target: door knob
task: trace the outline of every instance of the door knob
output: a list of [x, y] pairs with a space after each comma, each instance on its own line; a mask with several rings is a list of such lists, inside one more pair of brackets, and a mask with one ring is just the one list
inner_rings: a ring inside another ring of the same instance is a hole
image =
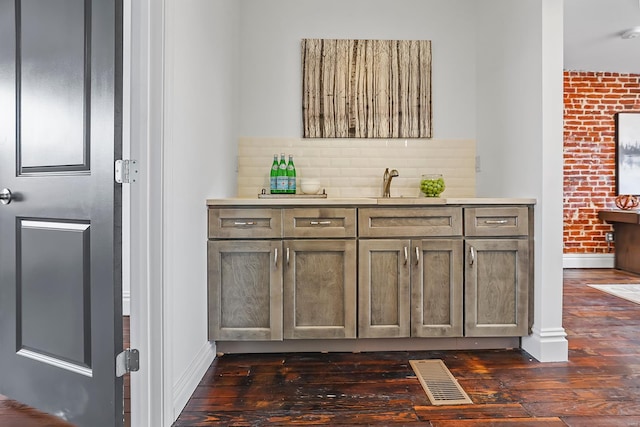
[[10, 190], [6, 188], [0, 190], [0, 203], [5, 204], [3, 205], [9, 204], [12, 200], [12, 194]]

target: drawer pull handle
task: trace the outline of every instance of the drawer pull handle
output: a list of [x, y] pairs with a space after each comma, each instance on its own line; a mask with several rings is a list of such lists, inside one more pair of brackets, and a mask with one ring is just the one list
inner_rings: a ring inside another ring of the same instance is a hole
[[330, 225], [331, 223], [331, 221], [313, 221], [313, 220], [309, 222], [311, 223], [309, 224], [314, 225]]
[[419, 265], [420, 257], [419, 247], [417, 246], [415, 247], [416, 257], [416, 265]]
[[278, 249], [276, 248], [274, 248], [274, 266], [277, 267], [278, 259]]
[[408, 261], [408, 249], [405, 245], [404, 250], [404, 265], [406, 265]]
[[286, 248], [286, 262], [287, 266], [289, 266], [290, 256], [290, 252], [289, 248]]
[[237, 221], [233, 223], [235, 224], [233, 225], [240, 226], [249, 226], [256, 225], [257, 223], [252, 221], [242, 222]]
[[505, 219], [503, 220], [486, 220], [485, 223], [488, 224], [498, 224], [498, 225], [502, 224], [506, 224], [509, 222]]
[[470, 265], [473, 265], [475, 261], [475, 251], [473, 246], [470, 246]]

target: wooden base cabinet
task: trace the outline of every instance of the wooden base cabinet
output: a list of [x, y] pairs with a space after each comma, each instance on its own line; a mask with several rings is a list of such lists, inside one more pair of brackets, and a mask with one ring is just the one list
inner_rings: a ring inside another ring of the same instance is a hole
[[463, 278], [462, 265], [462, 208], [458, 206], [432, 206], [428, 207], [380, 207], [359, 209], [359, 337], [365, 338], [418, 337], [462, 337], [463, 316], [462, 303]]
[[410, 336], [410, 298], [411, 264], [409, 260], [410, 240], [391, 240], [361, 240], [359, 244], [358, 287], [359, 310], [358, 327], [358, 337], [363, 338], [394, 338]]
[[253, 241], [208, 241], [209, 319], [209, 340], [282, 340], [282, 311], [283, 291], [282, 264], [278, 257], [282, 250], [282, 241], [266, 241], [257, 240]]
[[356, 250], [355, 241], [325, 240], [265, 241], [208, 241], [209, 283], [209, 303], [210, 309], [209, 323], [210, 339], [223, 340], [272, 340], [314, 338], [356, 338]]
[[411, 337], [463, 337], [463, 272], [461, 268], [463, 260], [463, 243], [461, 239], [424, 239], [415, 245], [416, 254], [420, 255], [419, 259], [413, 264], [411, 294]]
[[285, 242], [284, 283], [284, 339], [348, 338], [356, 338], [356, 247], [355, 240], [293, 240]]
[[283, 206], [267, 208], [259, 206], [209, 207], [208, 247], [209, 339], [225, 341], [262, 341], [307, 340], [370, 338], [518, 337], [528, 335], [532, 324], [533, 248], [533, 205], [504, 205], [370, 206], [349, 207], [327, 206]]
[[528, 240], [483, 240], [466, 241], [465, 304], [466, 309], [465, 336], [523, 336], [528, 334], [529, 251]]
[[465, 209], [465, 336], [475, 337], [524, 336], [529, 334], [530, 323], [530, 289], [532, 285], [533, 269], [531, 257], [533, 249], [533, 213], [532, 208], [522, 207], [481, 207]]
[[209, 209], [208, 272], [209, 310], [209, 339], [214, 340], [250, 341], [259, 340], [349, 338], [356, 338], [356, 208], [279, 208], [265, 209], [243, 208]]
[[359, 277], [359, 338], [435, 337], [462, 337], [463, 316], [462, 297], [463, 288], [462, 261], [462, 239], [439, 239], [405, 240], [392, 239], [388, 240], [360, 240]]

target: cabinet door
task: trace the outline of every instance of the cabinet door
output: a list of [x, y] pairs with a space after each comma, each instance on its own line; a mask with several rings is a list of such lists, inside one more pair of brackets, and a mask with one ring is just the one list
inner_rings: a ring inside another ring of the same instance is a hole
[[282, 266], [280, 258], [282, 245], [281, 241], [208, 241], [209, 340], [282, 340]]
[[358, 287], [358, 337], [363, 338], [400, 337], [409, 337], [410, 333], [409, 303], [410, 295], [410, 240], [360, 240], [359, 244]]
[[425, 239], [412, 241], [413, 247], [411, 294], [411, 335], [417, 337], [461, 337], [463, 322], [463, 273], [462, 269], [463, 243], [461, 239]]
[[500, 240], [480, 239], [478, 240], [467, 240], [465, 246], [465, 336], [525, 336], [528, 332], [529, 249], [529, 241], [525, 239], [510, 239]]
[[355, 338], [356, 334], [356, 245], [354, 240], [284, 240], [284, 338], [306, 339], [311, 338]]

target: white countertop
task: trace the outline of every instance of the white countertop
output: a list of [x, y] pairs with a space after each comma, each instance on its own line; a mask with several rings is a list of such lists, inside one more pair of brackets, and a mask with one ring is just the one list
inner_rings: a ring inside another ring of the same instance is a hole
[[289, 198], [237, 198], [207, 199], [205, 203], [209, 206], [264, 206], [317, 205], [323, 206], [326, 205], [346, 205], [350, 206], [377, 205], [387, 206], [414, 205], [531, 205], [536, 203], [536, 200], [532, 198], [450, 198], [406, 197], [379, 198], [373, 197], [351, 198], [306, 198], [303, 195]]

